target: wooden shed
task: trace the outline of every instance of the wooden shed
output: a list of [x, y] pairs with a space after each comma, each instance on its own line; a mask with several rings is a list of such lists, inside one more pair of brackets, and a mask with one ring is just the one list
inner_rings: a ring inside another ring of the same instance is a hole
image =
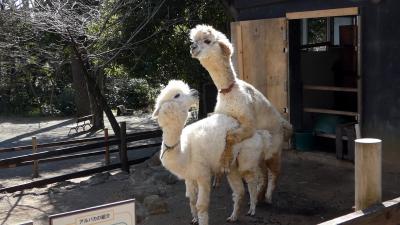
[[235, 48], [234, 64], [241, 79], [246, 80], [264, 93], [278, 109], [294, 126], [297, 133], [306, 131], [315, 135], [313, 149], [318, 150], [327, 149], [337, 154], [338, 158], [352, 159], [351, 144], [355, 137], [355, 130], [359, 127], [359, 134], [363, 137], [375, 137], [383, 140], [383, 159], [385, 168], [400, 170], [400, 29], [400, 1], [395, 0], [224, 0], [224, 4], [232, 16], [231, 27], [231, 38]]

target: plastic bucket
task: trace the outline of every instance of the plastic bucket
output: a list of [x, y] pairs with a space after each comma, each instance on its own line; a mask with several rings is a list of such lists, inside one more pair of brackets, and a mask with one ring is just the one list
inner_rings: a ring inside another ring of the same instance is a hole
[[295, 147], [297, 150], [304, 151], [312, 150], [312, 149], [314, 145], [314, 133], [311, 131], [306, 131], [302, 130], [304, 131], [297, 131], [294, 133], [294, 137]]

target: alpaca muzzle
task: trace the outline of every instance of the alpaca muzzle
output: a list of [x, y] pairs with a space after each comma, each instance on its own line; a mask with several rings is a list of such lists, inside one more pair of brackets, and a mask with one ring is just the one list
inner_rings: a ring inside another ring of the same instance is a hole
[[198, 45], [195, 43], [191, 44], [190, 47], [191, 51], [196, 50], [194, 49], [198, 48]]
[[190, 45], [190, 52], [192, 56], [192, 57], [196, 57], [200, 52], [200, 50], [197, 44], [196, 43], [192, 43], [194, 44]]
[[199, 98], [199, 92], [197, 90], [193, 89], [190, 90], [190, 95], [194, 97]]

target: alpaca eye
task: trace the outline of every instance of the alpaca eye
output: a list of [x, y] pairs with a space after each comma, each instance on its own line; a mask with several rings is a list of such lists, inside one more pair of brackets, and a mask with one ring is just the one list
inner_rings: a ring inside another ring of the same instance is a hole
[[180, 97], [180, 94], [176, 94], [174, 97], [175, 99]]
[[205, 42], [203, 43], [210, 44], [211, 42], [211, 41], [207, 39], [203, 41]]

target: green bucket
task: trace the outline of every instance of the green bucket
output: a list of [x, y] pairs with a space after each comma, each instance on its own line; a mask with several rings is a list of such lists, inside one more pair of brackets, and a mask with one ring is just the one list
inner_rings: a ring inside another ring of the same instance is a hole
[[295, 149], [297, 150], [304, 151], [312, 150], [312, 149], [314, 146], [314, 133], [311, 131], [302, 130], [300, 131], [296, 131], [294, 134]]

